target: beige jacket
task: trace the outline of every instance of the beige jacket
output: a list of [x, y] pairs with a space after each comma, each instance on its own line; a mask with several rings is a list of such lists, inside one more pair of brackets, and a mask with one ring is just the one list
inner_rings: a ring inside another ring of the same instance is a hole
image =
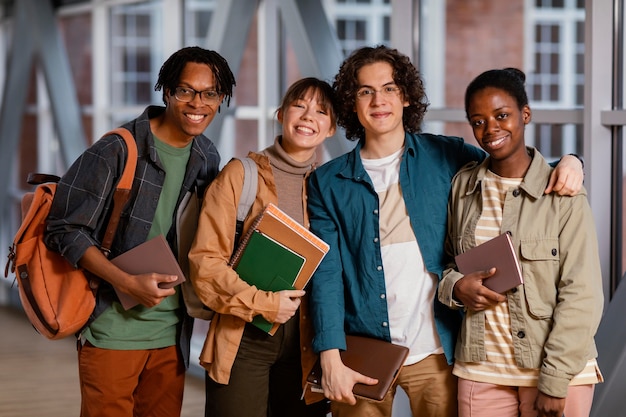
[[[237, 208], [242, 191], [244, 171], [242, 163], [235, 160], [228, 163], [206, 191], [196, 236], [189, 254], [191, 277], [195, 291], [202, 302], [215, 311], [200, 357], [200, 364], [207, 370], [210, 377], [219, 383], [227, 384], [243, 333], [245, 324], [260, 314], [268, 321], [274, 322], [279, 306], [279, 298], [277, 294], [260, 290], [242, 280], [228, 264], [233, 249]], [[256, 217], [268, 203], [278, 204], [276, 187], [269, 160], [266, 156], [251, 152], [247, 155], [256, 162], [258, 168], [259, 182], [256, 198], [249, 214], [244, 223], [244, 234]], [[303, 381], [317, 358], [310, 347], [313, 329], [308, 316], [306, 299], [303, 299], [300, 309], [300, 329]], [[306, 396], [307, 403], [324, 398], [309, 391]], [[305, 210], [305, 225], [308, 225], [308, 217]], [[303, 188], [303, 202], [307, 189]]]
[[[510, 231], [523, 274], [524, 284], [507, 293], [510, 312], [515, 358], [519, 367], [540, 369], [538, 389], [548, 395], [565, 398], [570, 379], [583, 369], [588, 360], [597, 356], [594, 338], [602, 314], [603, 300], [601, 274], [595, 226], [585, 189], [573, 197], [562, 197], [555, 194], [544, 195], [551, 169], [539, 152], [529, 147], [533, 160], [520, 187], [508, 192], [504, 204], [501, 232]], [[475, 246], [474, 232], [482, 210], [481, 181], [485, 174], [489, 163], [488, 158], [480, 165], [469, 166], [461, 170], [454, 179], [449, 205], [446, 253], [450, 258]], [[484, 341], [484, 312], [466, 311], [455, 352], [455, 359], [466, 362], [485, 360]], [[454, 285], [462, 276], [451, 262], [440, 283], [439, 300], [453, 309], [461, 307], [452, 297]]]

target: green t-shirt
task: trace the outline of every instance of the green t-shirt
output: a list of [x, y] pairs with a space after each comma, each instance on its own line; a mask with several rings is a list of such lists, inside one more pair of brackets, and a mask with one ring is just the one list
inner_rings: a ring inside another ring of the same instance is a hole
[[[140, 305], [125, 311], [119, 302], [113, 302], [112, 306], [106, 310], [84, 331], [83, 336], [95, 346], [103, 348], [121, 350], [138, 350], [159, 348], [176, 345], [177, 325], [181, 319], [180, 306], [180, 297], [177, 286], [177, 293], [165, 299], [157, 306], [150, 308]], [[176, 204], [184, 177], [191, 149], [191, 143], [183, 148], [173, 147], [154, 137], [155, 147], [166, 174], [152, 225], [148, 235], [148, 239], [160, 234], [166, 235], [171, 226]]]

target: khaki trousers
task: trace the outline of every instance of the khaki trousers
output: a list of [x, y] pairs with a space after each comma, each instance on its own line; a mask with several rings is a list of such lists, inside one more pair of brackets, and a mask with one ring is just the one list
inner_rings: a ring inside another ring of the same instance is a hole
[[448, 365], [443, 354], [429, 356], [416, 364], [403, 366], [395, 383], [381, 402], [372, 401], [359, 398], [354, 406], [343, 403], [331, 402], [332, 417], [391, 417], [393, 400], [398, 386], [402, 388], [408, 396], [413, 417], [457, 417], [457, 379], [452, 374], [452, 367]]

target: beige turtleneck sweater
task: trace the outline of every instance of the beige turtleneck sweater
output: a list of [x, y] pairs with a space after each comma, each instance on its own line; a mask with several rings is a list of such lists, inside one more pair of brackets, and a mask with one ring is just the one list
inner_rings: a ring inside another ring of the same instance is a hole
[[278, 207], [302, 225], [304, 221], [303, 188], [305, 174], [311, 170], [312, 166], [316, 160], [315, 154], [308, 160], [304, 162], [298, 162], [291, 158], [281, 145], [282, 136], [277, 136], [273, 144], [261, 152], [269, 158], [272, 169], [277, 191], [278, 203]]

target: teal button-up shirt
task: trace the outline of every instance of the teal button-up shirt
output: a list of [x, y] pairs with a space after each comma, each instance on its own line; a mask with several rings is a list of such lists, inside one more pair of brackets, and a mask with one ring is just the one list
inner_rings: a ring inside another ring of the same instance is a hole
[[[316, 352], [337, 348], [345, 350], [345, 334], [360, 334], [390, 341], [390, 335], [384, 273], [379, 238], [379, 201], [371, 180], [363, 166], [360, 154], [361, 142], [352, 151], [322, 165], [310, 177], [308, 192], [308, 204], [311, 230], [330, 245], [330, 250], [320, 265], [310, 284], [310, 303], [315, 331], [313, 347]], [[461, 138], [428, 134], [407, 134], [399, 178], [402, 194], [418, 244], [422, 253], [427, 270], [441, 278], [445, 266], [444, 247], [447, 219], [447, 205], [453, 176], [462, 166], [471, 161], [481, 161], [486, 157], [483, 151], [464, 142]], [[453, 360], [454, 345], [461, 318], [459, 312], [450, 310], [437, 301], [433, 300], [437, 331], [449, 363]]]

